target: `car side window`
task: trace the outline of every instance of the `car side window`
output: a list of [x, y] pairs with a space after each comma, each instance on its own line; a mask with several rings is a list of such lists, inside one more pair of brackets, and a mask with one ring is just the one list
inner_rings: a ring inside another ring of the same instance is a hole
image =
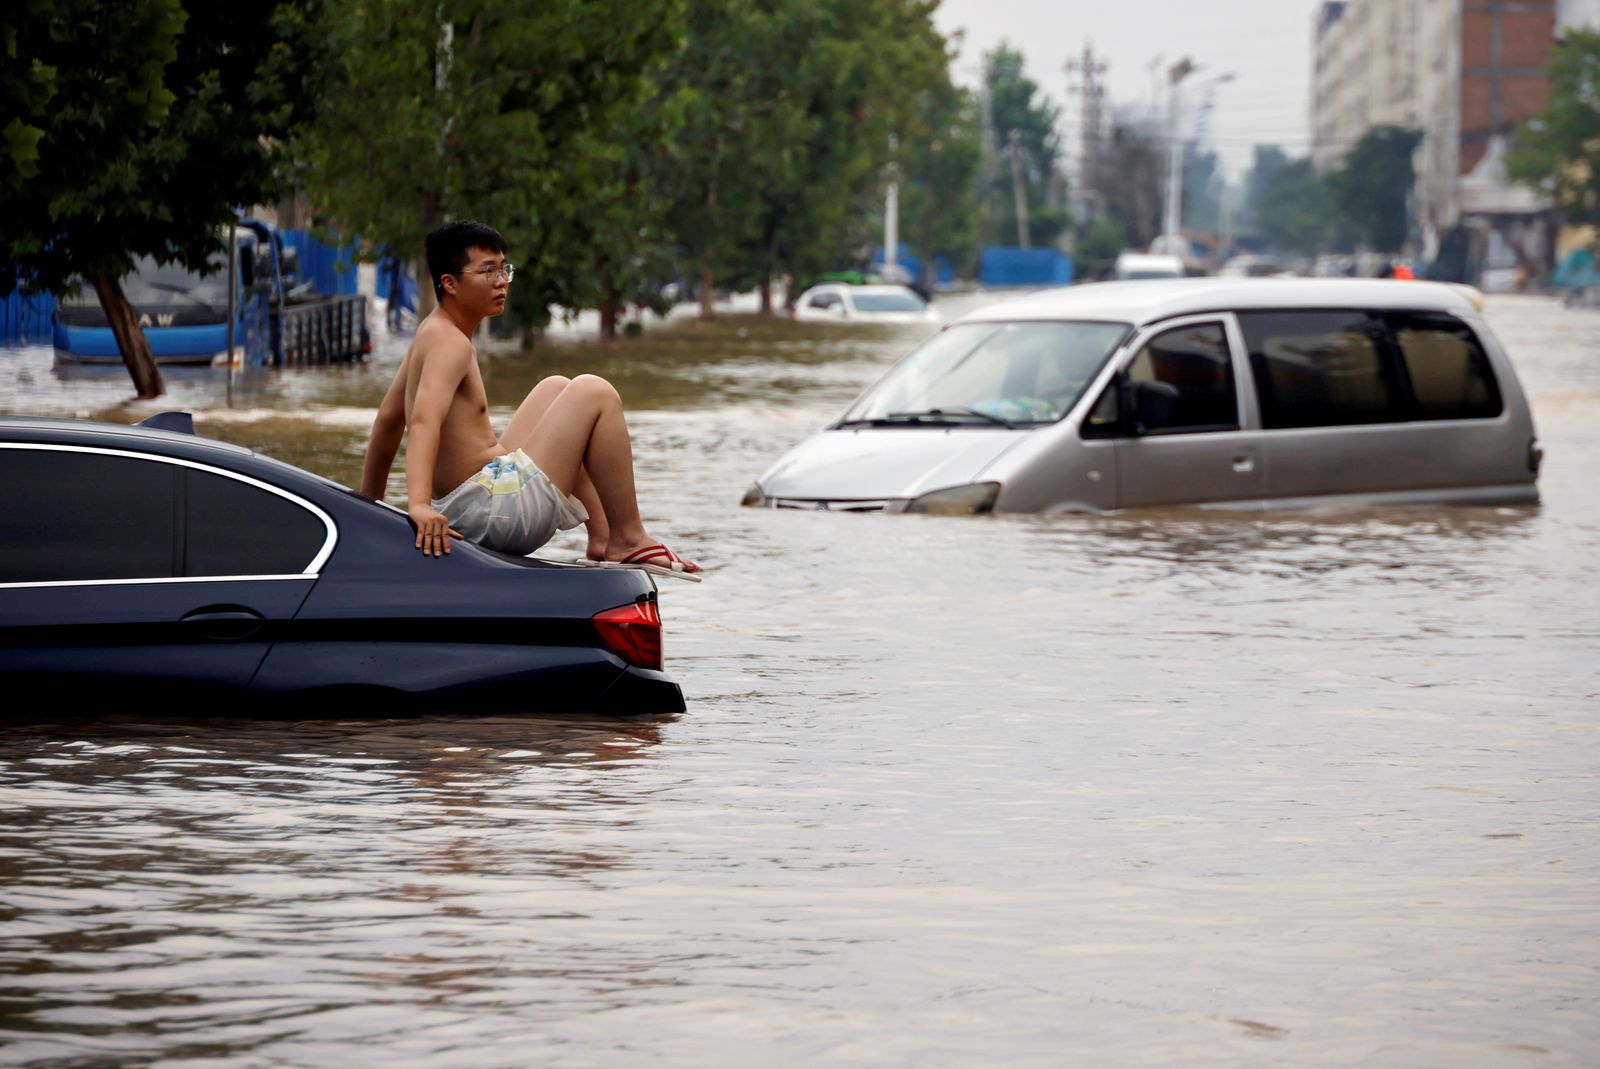
[[303, 573], [326, 541], [326, 527], [320, 518], [299, 505], [279, 495], [244, 482], [205, 471], [189, 470], [187, 476], [184, 575], [193, 576], [293, 575]]
[[1175, 328], [1155, 336], [1143, 346], [1126, 369], [1123, 377], [1132, 391], [1138, 391], [1141, 383], [1159, 383], [1171, 389], [1163, 391], [1171, 397], [1170, 410], [1157, 420], [1144, 419], [1143, 432], [1167, 434], [1237, 429], [1239, 425], [1237, 399], [1232, 359], [1225, 332], [1221, 323], [1203, 323]]
[[1455, 317], [1441, 314], [1407, 313], [1386, 316], [1403, 360], [1416, 406], [1415, 418], [1427, 420], [1440, 419], [1491, 418], [1499, 415], [1504, 406], [1486, 354], [1470, 327]]
[[5, 488], [5, 504], [0, 510], [0, 582], [52, 582], [171, 578], [177, 574], [177, 503], [183, 468], [163, 462], [101, 453], [23, 448], [0, 448], [0, 485]]
[[1381, 320], [1363, 311], [1244, 312], [1237, 315], [1247, 343], [1264, 429], [1279, 429], [1360, 424], [1405, 420], [1409, 413], [1398, 372], [1386, 341], [1387, 330]]
[[809, 302], [810, 306], [818, 308], [832, 308], [840, 305], [841, 299], [837, 294], [826, 292], [814, 295]]

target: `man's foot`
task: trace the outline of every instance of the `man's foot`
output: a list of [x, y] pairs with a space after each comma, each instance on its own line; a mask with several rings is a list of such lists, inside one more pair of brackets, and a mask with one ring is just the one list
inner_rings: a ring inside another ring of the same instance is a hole
[[673, 577], [695, 582], [701, 581], [701, 576], [697, 574], [701, 569], [697, 563], [681, 557], [663, 544], [657, 543], [636, 548], [616, 559], [599, 560], [591, 559], [580, 562], [594, 567], [625, 568], [644, 570], [653, 574]]

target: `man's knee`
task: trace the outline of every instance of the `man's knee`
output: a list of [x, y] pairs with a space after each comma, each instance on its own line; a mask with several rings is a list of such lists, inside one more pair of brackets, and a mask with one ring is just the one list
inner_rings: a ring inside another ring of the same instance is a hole
[[614, 402], [620, 405], [620, 396], [614, 386], [607, 380], [599, 376], [588, 374], [581, 374], [571, 380], [571, 386], [582, 390], [587, 394], [605, 402]]
[[536, 392], [544, 390], [561, 390], [571, 383], [571, 379], [565, 376], [553, 375], [541, 379], [535, 386], [532, 392]]

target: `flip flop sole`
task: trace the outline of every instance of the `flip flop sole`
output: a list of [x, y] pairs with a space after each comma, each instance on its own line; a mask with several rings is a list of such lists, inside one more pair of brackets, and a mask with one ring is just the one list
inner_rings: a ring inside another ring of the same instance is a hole
[[575, 564], [587, 567], [611, 569], [640, 570], [656, 575], [675, 578], [698, 583], [702, 581], [702, 576], [696, 573], [673, 570], [659, 565], [637, 562], [622, 562], [600, 561], [585, 558], [574, 561]]

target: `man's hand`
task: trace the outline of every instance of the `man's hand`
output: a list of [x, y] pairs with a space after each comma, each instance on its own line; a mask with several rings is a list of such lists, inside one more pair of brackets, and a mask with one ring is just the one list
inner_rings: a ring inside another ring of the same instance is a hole
[[450, 539], [463, 537], [449, 526], [447, 517], [429, 505], [411, 505], [408, 512], [417, 529], [415, 546], [426, 555], [438, 556], [450, 554]]

